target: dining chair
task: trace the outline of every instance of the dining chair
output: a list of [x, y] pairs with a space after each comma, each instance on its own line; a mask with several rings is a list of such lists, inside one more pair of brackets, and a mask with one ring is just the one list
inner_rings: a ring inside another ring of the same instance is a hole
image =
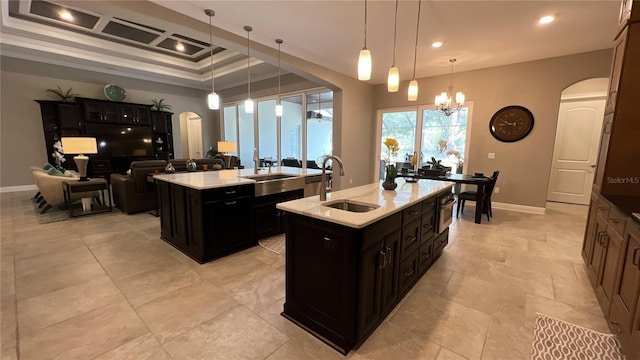
[[282, 166], [297, 167], [302, 167], [300, 162], [298, 159], [292, 158], [285, 158], [281, 160]]
[[[487, 217], [488, 222], [492, 216], [491, 197], [500, 171], [496, 169], [490, 179], [485, 186], [484, 192], [483, 203], [483, 212], [486, 211]], [[458, 196], [458, 205], [456, 217], [459, 217], [459, 213], [464, 213], [464, 205], [467, 200], [472, 201], [476, 201], [477, 191], [463, 191]]]

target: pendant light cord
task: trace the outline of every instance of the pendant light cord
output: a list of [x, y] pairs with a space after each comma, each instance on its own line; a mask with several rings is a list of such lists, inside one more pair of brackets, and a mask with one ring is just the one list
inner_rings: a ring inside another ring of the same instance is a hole
[[415, 42], [414, 59], [413, 76], [413, 80], [415, 80], [416, 65], [417, 59], [418, 42], [419, 26], [420, 21], [421, 3], [422, 0], [419, 0], [418, 13], [417, 23], [416, 30], [416, 37]]
[[278, 39], [276, 42], [278, 43], [278, 100], [280, 96], [281, 86], [281, 78], [280, 80], [281, 72], [281, 46], [282, 40]]
[[449, 97], [452, 98], [453, 94], [453, 70], [454, 64], [456, 61], [456, 59], [450, 59], [451, 65], [450, 83], [449, 90]]
[[395, 9], [394, 28], [394, 35], [393, 54], [393, 58], [392, 67], [395, 67], [396, 55], [396, 49], [397, 29], [397, 23], [398, 5], [399, 1], [397, 0], [396, 0], [395, 5]]
[[249, 100], [251, 98], [250, 93], [251, 86], [250, 75], [250, 33], [251, 29], [249, 27], [245, 27], [245, 28], [247, 32], [247, 56], [248, 54], [247, 60], [248, 80], [248, 96]]
[[213, 58], [213, 54], [212, 33], [212, 29], [211, 31], [212, 25], [212, 18], [215, 14], [215, 12], [210, 12], [212, 13], [208, 13], [209, 17], [209, 30], [210, 50], [210, 57], [211, 75], [212, 89], [212, 93], [215, 93], [214, 80], [214, 75]]
[[364, 47], [366, 50], [367, 46], [367, 0], [365, 0], [365, 4], [364, 29]]

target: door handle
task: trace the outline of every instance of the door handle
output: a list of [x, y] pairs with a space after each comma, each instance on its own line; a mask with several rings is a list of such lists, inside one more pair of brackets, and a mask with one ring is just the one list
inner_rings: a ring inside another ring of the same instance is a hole
[[393, 259], [391, 255], [392, 250], [391, 248], [387, 246], [386, 249], [386, 254], [389, 255], [388, 260], [388, 265], [392, 265], [392, 259]]
[[595, 168], [597, 166], [595, 164], [591, 164], [590, 166], [591, 168]]
[[379, 270], [383, 270], [385, 268], [386, 256], [384, 249], [381, 249], [379, 253]]
[[640, 248], [635, 248], [633, 252], [632, 259], [632, 264], [640, 267], [640, 259], [637, 258], [638, 252], [640, 249]]

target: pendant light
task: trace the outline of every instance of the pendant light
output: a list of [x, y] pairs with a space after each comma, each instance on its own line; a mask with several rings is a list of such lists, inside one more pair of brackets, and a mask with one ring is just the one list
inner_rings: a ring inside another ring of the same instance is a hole
[[281, 45], [284, 41], [281, 39], [276, 39], [276, 43], [278, 44], [278, 92], [277, 101], [275, 109], [275, 113], [277, 117], [282, 117], [283, 113], [283, 107], [281, 103], [280, 95], [281, 85]]
[[219, 110], [220, 102], [219, 95], [215, 92], [214, 79], [213, 53], [212, 32], [212, 17], [215, 16], [215, 11], [207, 8], [204, 12], [209, 18], [209, 33], [210, 55], [211, 77], [212, 91], [207, 97], [208, 108], [211, 110]]
[[247, 60], [248, 82], [248, 97], [245, 101], [245, 112], [251, 115], [254, 111], [254, 103], [251, 97], [250, 93], [251, 87], [250, 64], [250, 44], [249, 33], [253, 30], [251, 26], [244, 26], [244, 30], [247, 31]]
[[364, 46], [360, 52], [359, 56], [358, 65], [358, 79], [362, 81], [367, 81], [371, 79], [372, 63], [371, 54], [366, 45], [367, 29], [367, 0], [365, 0], [364, 33]]
[[414, 55], [414, 59], [413, 76], [408, 89], [408, 101], [416, 101], [418, 96], [418, 84], [415, 78], [416, 67], [417, 57], [418, 42], [419, 26], [420, 21], [421, 3], [422, 0], [419, 0], [418, 10], [418, 14], [416, 31], [415, 46]]
[[397, 92], [399, 89], [399, 73], [398, 69], [395, 64], [396, 58], [396, 50], [397, 28], [398, 0], [396, 0], [395, 5], [394, 30], [393, 58], [393, 62], [388, 74], [388, 92]]

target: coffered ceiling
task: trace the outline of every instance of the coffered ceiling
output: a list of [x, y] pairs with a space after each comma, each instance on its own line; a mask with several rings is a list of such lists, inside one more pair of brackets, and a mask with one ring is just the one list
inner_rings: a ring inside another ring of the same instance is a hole
[[[62, 1], [11, 0], [2, 2], [2, 27], [1, 50], [3, 56], [38, 61], [204, 89], [210, 89], [210, 54], [208, 17], [203, 10], [212, 9], [217, 12], [213, 20], [213, 57], [217, 90], [247, 84], [246, 34], [243, 25], [252, 25], [251, 40], [276, 49], [275, 38], [284, 38], [283, 52], [356, 78], [357, 55], [364, 43], [364, 0], [350, 1], [307, 0], [225, 1], [154, 0], [150, 1]], [[422, 0], [416, 68], [416, 78], [449, 73], [449, 58], [457, 58], [455, 72], [610, 48], [616, 31], [619, 8], [619, 0], [541, 1], [490, 1]], [[384, 83], [392, 62], [395, 0], [368, 0], [367, 43], [373, 58], [372, 84]], [[402, 80], [411, 80], [413, 71], [418, 1], [401, 0], [398, 7], [396, 61]], [[277, 76], [277, 63], [272, 59], [250, 57], [252, 81]], [[537, 24], [538, 18], [552, 14], [556, 21], [545, 25]], [[61, 18], [60, 9], [69, 11], [68, 20]], [[430, 46], [435, 40], [444, 43], [439, 49]], [[176, 49], [178, 42], [185, 48], [182, 52]]]

